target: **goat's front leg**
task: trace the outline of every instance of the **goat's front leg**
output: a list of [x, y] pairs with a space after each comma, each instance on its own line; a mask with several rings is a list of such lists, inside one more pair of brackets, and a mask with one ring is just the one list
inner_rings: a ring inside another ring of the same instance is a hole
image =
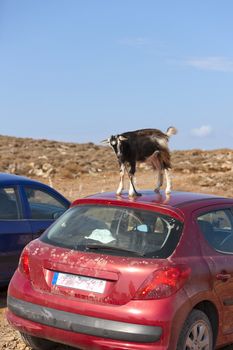
[[125, 170], [125, 166], [122, 162], [120, 165], [120, 182], [118, 188], [116, 192], [117, 195], [121, 195], [122, 192], [124, 188], [124, 178]]
[[166, 183], [166, 188], [165, 193], [167, 194], [171, 193], [172, 186], [171, 175], [171, 169], [165, 169]]
[[137, 196], [141, 196], [141, 194], [137, 192], [134, 184], [134, 175], [136, 171], [136, 162], [134, 162], [130, 164], [131, 168], [130, 166], [129, 177], [130, 183], [129, 192], [129, 196], [132, 197]]

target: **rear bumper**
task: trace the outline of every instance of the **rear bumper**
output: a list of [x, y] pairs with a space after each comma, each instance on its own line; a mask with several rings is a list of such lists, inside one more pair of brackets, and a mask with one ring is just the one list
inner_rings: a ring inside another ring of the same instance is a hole
[[38, 305], [23, 301], [13, 297], [8, 296], [7, 302], [9, 310], [15, 315], [24, 319], [47, 326], [56, 328], [67, 331], [84, 334], [92, 336], [111, 339], [121, 341], [145, 343], [151, 343], [159, 341], [162, 335], [162, 328], [158, 326], [147, 326], [138, 324], [115, 321], [82, 315], [63, 311]]

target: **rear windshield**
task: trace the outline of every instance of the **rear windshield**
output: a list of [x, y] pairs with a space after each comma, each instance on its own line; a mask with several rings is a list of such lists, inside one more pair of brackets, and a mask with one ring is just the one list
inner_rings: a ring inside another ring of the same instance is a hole
[[172, 217], [168, 216], [152, 211], [141, 210], [132, 208], [119, 207], [96, 205], [80, 205], [70, 209], [53, 224], [40, 239], [44, 242], [54, 245], [75, 250], [124, 256], [139, 256], [151, 258], [166, 258], [173, 252], [179, 240], [182, 229], [182, 223]]

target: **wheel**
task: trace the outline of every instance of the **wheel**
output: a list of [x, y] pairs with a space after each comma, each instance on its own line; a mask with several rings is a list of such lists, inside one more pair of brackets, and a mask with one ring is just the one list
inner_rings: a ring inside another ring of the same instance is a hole
[[22, 338], [26, 345], [30, 347], [34, 350], [50, 350], [54, 348], [56, 344], [56, 343], [50, 341], [45, 339], [40, 338], [23, 333], [20, 333]]
[[186, 320], [181, 331], [179, 338], [178, 344], [176, 350], [213, 350], [213, 333], [211, 325], [209, 319], [204, 312], [200, 311], [201, 310], [194, 309], [190, 314]]

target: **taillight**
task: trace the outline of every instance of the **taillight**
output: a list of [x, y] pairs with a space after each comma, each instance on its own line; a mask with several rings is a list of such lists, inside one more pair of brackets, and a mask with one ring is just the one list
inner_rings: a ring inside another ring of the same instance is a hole
[[19, 269], [24, 275], [29, 276], [29, 254], [27, 249], [24, 249], [22, 253], [19, 261], [19, 265], [18, 267]]
[[155, 299], [160, 299], [168, 297], [177, 292], [184, 284], [189, 277], [191, 270], [189, 267], [182, 265], [177, 265], [173, 266], [170, 266], [159, 269], [153, 272], [143, 283], [135, 294], [134, 299], [142, 299], [146, 300]]

